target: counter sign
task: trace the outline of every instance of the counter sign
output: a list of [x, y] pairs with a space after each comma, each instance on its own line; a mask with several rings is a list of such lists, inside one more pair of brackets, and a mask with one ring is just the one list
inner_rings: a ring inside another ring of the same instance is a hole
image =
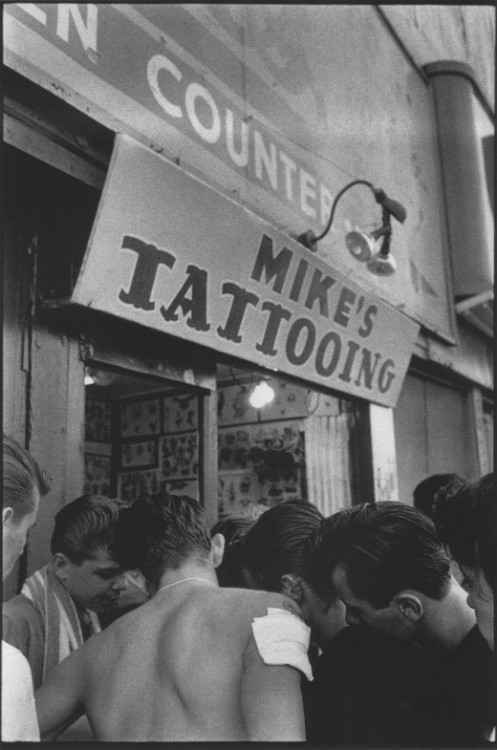
[[118, 136], [92, 235], [71, 301], [76, 302], [296, 377], [388, 406], [395, 405], [410, 359], [419, 327], [414, 321], [349, 280], [280, 231], [127, 136]]

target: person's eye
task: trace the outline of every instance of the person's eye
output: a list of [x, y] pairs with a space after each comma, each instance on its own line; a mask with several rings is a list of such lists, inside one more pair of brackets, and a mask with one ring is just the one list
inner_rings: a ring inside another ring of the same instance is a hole
[[461, 586], [465, 591], [469, 593], [471, 589], [472, 585], [472, 579], [471, 579], [467, 577], [463, 577], [461, 581]]

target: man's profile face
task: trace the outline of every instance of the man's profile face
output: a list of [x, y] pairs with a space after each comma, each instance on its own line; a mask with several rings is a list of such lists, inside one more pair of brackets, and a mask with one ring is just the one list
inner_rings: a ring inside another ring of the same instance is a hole
[[369, 627], [384, 636], [398, 640], [410, 640], [413, 635], [413, 628], [404, 618], [394, 603], [390, 603], [387, 607], [376, 609], [366, 600], [356, 596], [349, 586], [345, 566], [338, 564], [333, 572], [332, 580], [340, 598], [345, 605], [346, 611], [345, 617], [348, 625], [363, 625]]
[[33, 507], [32, 511], [18, 518], [14, 518], [12, 508], [3, 507], [3, 579], [5, 579], [13, 569], [17, 559], [23, 551], [26, 543], [28, 532], [34, 525], [36, 521], [40, 499], [40, 495], [38, 490], [34, 488], [32, 497], [33, 503]]
[[59, 567], [59, 577], [62, 581], [73, 598], [81, 605], [96, 612], [104, 612], [116, 606], [121, 593], [128, 586], [122, 570], [116, 562], [110, 557], [107, 547], [99, 547], [93, 553], [92, 558], [86, 559], [80, 564], [73, 563], [66, 558], [63, 567]]

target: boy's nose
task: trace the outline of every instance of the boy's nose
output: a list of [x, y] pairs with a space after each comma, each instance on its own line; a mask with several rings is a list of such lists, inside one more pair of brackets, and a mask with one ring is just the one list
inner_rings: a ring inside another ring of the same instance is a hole
[[127, 580], [124, 573], [123, 573], [115, 577], [112, 583], [111, 588], [115, 591], [122, 591], [126, 590], [127, 586]]

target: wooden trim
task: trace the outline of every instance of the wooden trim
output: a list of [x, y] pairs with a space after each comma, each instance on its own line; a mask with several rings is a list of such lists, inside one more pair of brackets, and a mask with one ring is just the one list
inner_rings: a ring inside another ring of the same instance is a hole
[[98, 189], [102, 189], [106, 174], [105, 170], [90, 163], [83, 158], [73, 153], [60, 144], [48, 137], [46, 133], [19, 120], [5, 112], [4, 119], [4, 139], [6, 143], [83, 182]]
[[210, 527], [218, 520], [218, 431], [217, 408], [217, 391], [211, 391], [210, 393], [199, 393], [199, 495], [206, 514], [208, 523]]
[[112, 370], [128, 371], [153, 378], [157, 381], [157, 390], [161, 390], [164, 381], [170, 386], [216, 390], [216, 354], [200, 346], [94, 310], [73, 305], [63, 307], [40, 311], [40, 317], [50, 329], [79, 339], [80, 355], [85, 364]]
[[359, 504], [374, 501], [374, 480], [370, 414], [369, 405], [365, 402], [350, 405], [354, 416], [351, 430], [351, 485], [353, 504]]
[[488, 453], [484, 427], [484, 419], [483, 400], [481, 390], [476, 387], [472, 387], [469, 391], [468, 396], [470, 415], [474, 436], [475, 456], [479, 471], [480, 476], [492, 471], [492, 457]]
[[460, 302], [456, 303], [455, 307], [457, 313], [462, 313], [470, 310], [476, 306], [494, 300], [494, 291], [495, 290], [491, 289], [472, 296]]

